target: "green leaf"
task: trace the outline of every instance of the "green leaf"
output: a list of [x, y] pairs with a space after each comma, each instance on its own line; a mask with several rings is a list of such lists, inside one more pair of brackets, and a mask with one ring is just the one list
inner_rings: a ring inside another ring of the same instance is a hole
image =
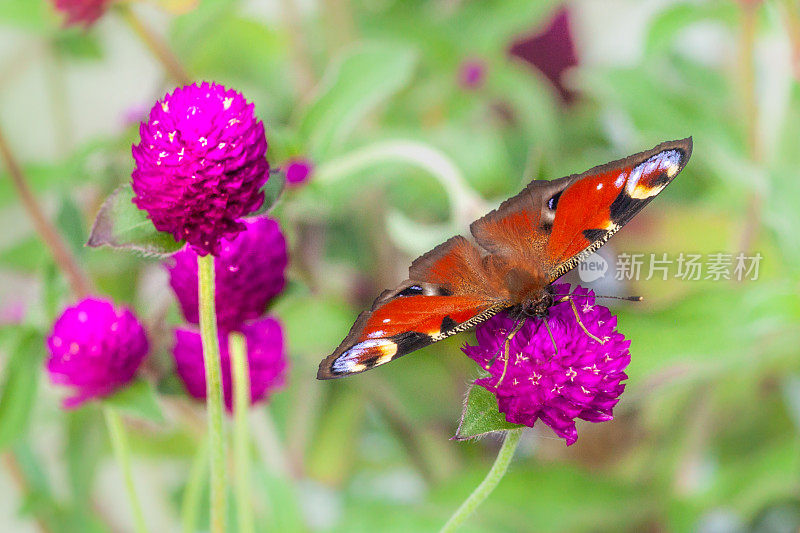
[[131, 415], [159, 423], [164, 421], [164, 417], [155, 391], [151, 384], [143, 379], [137, 379], [129, 384], [113, 395], [103, 400], [105, 402]]
[[98, 247], [103, 245], [139, 251], [149, 255], [166, 255], [174, 253], [182, 247], [184, 243], [175, 241], [171, 234], [158, 231], [147, 217], [146, 212], [137, 208], [132, 202], [134, 195], [131, 185], [124, 185], [115, 190], [104, 202], [93, 225], [87, 245], [91, 247]]
[[717, 2], [697, 3], [686, 2], [677, 4], [665, 9], [655, 16], [648, 30], [645, 48], [646, 54], [651, 55], [663, 52], [675, 41], [680, 32], [695, 24], [703, 22], [717, 22], [729, 27], [735, 26], [738, 18], [738, 9], [734, 2]]
[[0, 4], [0, 21], [2, 21], [4, 26], [14, 26], [28, 30], [43, 31], [47, 28], [52, 17], [51, 10], [49, 2], [25, 0], [3, 0]]
[[373, 42], [362, 44], [348, 51], [334, 63], [325, 74], [321, 90], [317, 97], [306, 110], [300, 125], [300, 135], [306, 139], [315, 157], [321, 160], [330, 149], [343, 142], [365, 116], [410, 82], [417, 60], [415, 52], [407, 46]]
[[64, 196], [56, 219], [56, 223], [61, 233], [65, 238], [71, 249], [76, 255], [80, 255], [84, 253], [85, 233], [85, 227], [83, 215], [73, 199], [68, 196]]
[[467, 399], [454, 440], [465, 440], [485, 435], [492, 432], [520, 428], [524, 426], [508, 422], [504, 415], [500, 413], [496, 397], [483, 387], [473, 384], [468, 392]]
[[44, 339], [40, 333], [30, 330], [21, 333], [18, 341], [11, 351], [11, 355], [4, 369], [5, 378], [0, 396], [0, 449], [4, 448], [18, 439], [26, 431], [30, 421], [38, 387], [40, 369], [44, 354]]
[[281, 171], [273, 172], [265, 185], [261, 189], [265, 196], [265, 199], [262, 205], [254, 214], [258, 215], [269, 212], [276, 204], [285, 189], [286, 183], [286, 179], [285, 172]]
[[104, 56], [98, 39], [96, 35], [76, 28], [70, 28], [59, 33], [53, 43], [55, 50], [66, 57], [70, 58], [86, 60], [99, 60]]

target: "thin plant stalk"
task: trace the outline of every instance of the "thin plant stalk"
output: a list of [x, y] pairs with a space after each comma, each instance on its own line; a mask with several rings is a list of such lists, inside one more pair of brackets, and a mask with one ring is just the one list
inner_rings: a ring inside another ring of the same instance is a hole
[[226, 513], [225, 445], [223, 435], [223, 395], [221, 379], [221, 364], [215, 305], [214, 257], [210, 254], [198, 258], [199, 311], [200, 325], [206, 381], [208, 427], [209, 431], [210, 461], [210, 529], [212, 533], [223, 533], [225, 529]]
[[232, 332], [229, 336], [229, 351], [231, 360], [233, 388], [234, 428], [233, 443], [236, 480], [235, 488], [237, 503], [237, 515], [240, 533], [254, 533], [254, 520], [250, 494], [250, 437], [248, 424], [249, 420], [248, 411], [251, 399], [250, 384], [250, 375], [247, 354], [246, 338], [240, 332]]
[[116, 408], [109, 406], [104, 406], [104, 412], [105, 418], [111, 441], [113, 450], [117, 463], [122, 471], [129, 502], [134, 519], [134, 530], [138, 533], [147, 533], [147, 529], [140, 503], [136, 493], [130, 462], [130, 450], [126, 432], [120, 416]]
[[200, 445], [197, 450], [191, 465], [187, 482], [184, 492], [181, 505], [181, 529], [183, 533], [195, 533], [197, 530], [197, 519], [201, 504], [201, 498], [204, 486], [204, 480], [208, 474], [208, 468], [209, 440], [207, 435], [203, 437]]
[[153, 55], [162, 65], [164, 69], [174, 81], [182, 85], [187, 85], [193, 82], [191, 78], [167, 43], [142, 20], [132, 9], [127, 3], [119, 2], [116, 6], [117, 11], [134, 32]]
[[480, 484], [461, 505], [451, 517], [441, 530], [441, 533], [449, 533], [455, 531], [477, 508], [493, 491], [505, 474], [518, 445], [522, 434], [523, 428], [506, 431], [505, 438], [497, 457], [488, 474]]
[[91, 292], [91, 285], [86, 275], [78, 264], [58, 231], [46, 216], [34, 195], [29, 185], [22, 168], [14, 156], [0, 127], [0, 157], [4, 160], [10, 179], [20, 198], [23, 207], [30, 217], [36, 231], [49, 250], [56, 264], [64, 274], [70, 286], [72, 294], [78, 298], [84, 297]]

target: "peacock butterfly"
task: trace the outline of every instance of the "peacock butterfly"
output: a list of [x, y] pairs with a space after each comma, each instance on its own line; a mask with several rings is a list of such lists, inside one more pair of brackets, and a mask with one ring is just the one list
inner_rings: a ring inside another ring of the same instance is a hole
[[509, 310], [530, 316], [544, 316], [554, 301], [550, 284], [600, 247], [672, 181], [688, 162], [693, 147], [690, 138], [663, 143], [650, 150], [593, 168], [583, 173], [554, 180], [534, 180], [519, 193], [470, 225], [474, 243], [462, 236], [455, 236], [413, 261], [409, 269], [409, 278], [394, 289], [381, 292], [370, 309], [360, 314], [347, 336], [334, 352], [322, 361], [317, 375], [318, 379], [332, 379], [366, 371], [450, 336], [470, 329], [501, 311]]

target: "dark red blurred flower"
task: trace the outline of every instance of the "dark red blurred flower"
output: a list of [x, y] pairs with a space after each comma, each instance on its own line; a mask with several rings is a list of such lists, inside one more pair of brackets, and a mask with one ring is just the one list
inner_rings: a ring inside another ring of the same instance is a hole
[[552, 83], [565, 103], [571, 103], [575, 96], [563, 83], [563, 74], [569, 68], [579, 64], [572, 36], [569, 10], [565, 7], [561, 7], [555, 13], [544, 30], [530, 37], [523, 38], [514, 43], [510, 49], [510, 53], [521, 58], [539, 69]]
[[53, 0], [53, 4], [56, 10], [63, 13], [66, 17], [64, 21], [64, 26], [78, 25], [89, 26], [102, 16], [112, 0]]

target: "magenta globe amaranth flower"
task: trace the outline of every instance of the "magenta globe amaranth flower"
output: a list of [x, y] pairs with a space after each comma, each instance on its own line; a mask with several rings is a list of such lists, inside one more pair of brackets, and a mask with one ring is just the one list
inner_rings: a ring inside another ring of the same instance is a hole
[[[250, 375], [251, 403], [267, 398], [270, 392], [284, 384], [288, 363], [284, 355], [283, 336], [279, 322], [273, 318], [268, 317], [243, 325], [242, 330], [247, 346], [247, 357]], [[176, 370], [190, 395], [198, 399], [206, 399], [206, 384], [201, 337], [198, 331], [187, 329], [176, 329], [175, 334], [176, 341], [173, 351], [176, 364]], [[222, 380], [225, 403], [229, 411], [233, 409], [231, 366], [227, 335], [220, 333]]]
[[[245, 230], [232, 240], [223, 239], [218, 256], [215, 257], [215, 297], [218, 328], [224, 332], [239, 329], [245, 321], [255, 319], [263, 315], [270, 300], [280, 293], [285, 284], [284, 272], [287, 265], [286, 241], [276, 221], [263, 217], [244, 221]], [[173, 255], [167, 263], [171, 285], [177, 297], [186, 320], [195, 324], [199, 323], [198, 304], [198, 286], [197, 253], [187, 248]]]
[[286, 181], [291, 186], [298, 186], [303, 184], [308, 181], [313, 170], [313, 165], [311, 161], [305, 158], [294, 158], [286, 162], [285, 169]]
[[[552, 340], [544, 320], [529, 318], [509, 343], [509, 357], [506, 365], [504, 348], [506, 339], [515, 327], [517, 321], [502, 312], [477, 328], [477, 346], [464, 346], [463, 351], [489, 372], [490, 376], [476, 380], [476, 384], [482, 386], [497, 396], [500, 410], [510, 422], [532, 427], [537, 420], [542, 420], [570, 445], [577, 440], [576, 419], [599, 422], [613, 419], [612, 411], [625, 387], [622, 381], [628, 378], [624, 371], [630, 361], [629, 342], [616, 329], [616, 319], [607, 308], [596, 304], [592, 291], [577, 287], [571, 295], [578, 310], [582, 325], [603, 343], [589, 336], [581, 327], [569, 302], [558, 303], [550, 308], [547, 323], [552, 333]], [[566, 295], [569, 291], [569, 284], [554, 285], [555, 295]]]
[[126, 308], [115, 308], [111, 302], [99, 299], [87, 298], [72, 307], [67, 308], [53, 325], [53, 330], [47, 340], [50, 356], [47, 362], [47, 370], [53, 383], [74, 388], [74, 394], [64, 401], [64, 406], [68, 408], [79, 406], [87, 400], [107, 396], [131, 381], [148, 351], [148, 342], [144, 329], [131, 311]]
[[151, 109], [148, 121], [140, 126], [141, 142], [131, 148], [136, 165], [132, 174], [133, 202], [146, 212], [158, 230], [171, 233], [176, 240], [185, 240], [201, 255], [218, 254], [221, 238], [234, 236], [244, 230], [244, 224], [238, 219], [257, 210], [265, 200], [261, 188], [269, 178], [269, 165], [265, 157], [267, 145], [263, 123], [255, 117], [253, 106], [239, 93], [214, 83], [202, 83], [176, 89]]
[[65, 26], [77, 25], [90, 26], [104, 14], [111, 0], [53, 0], [53, 4], [56, 10], [63, 13], [66, 17], [64, 21]]

